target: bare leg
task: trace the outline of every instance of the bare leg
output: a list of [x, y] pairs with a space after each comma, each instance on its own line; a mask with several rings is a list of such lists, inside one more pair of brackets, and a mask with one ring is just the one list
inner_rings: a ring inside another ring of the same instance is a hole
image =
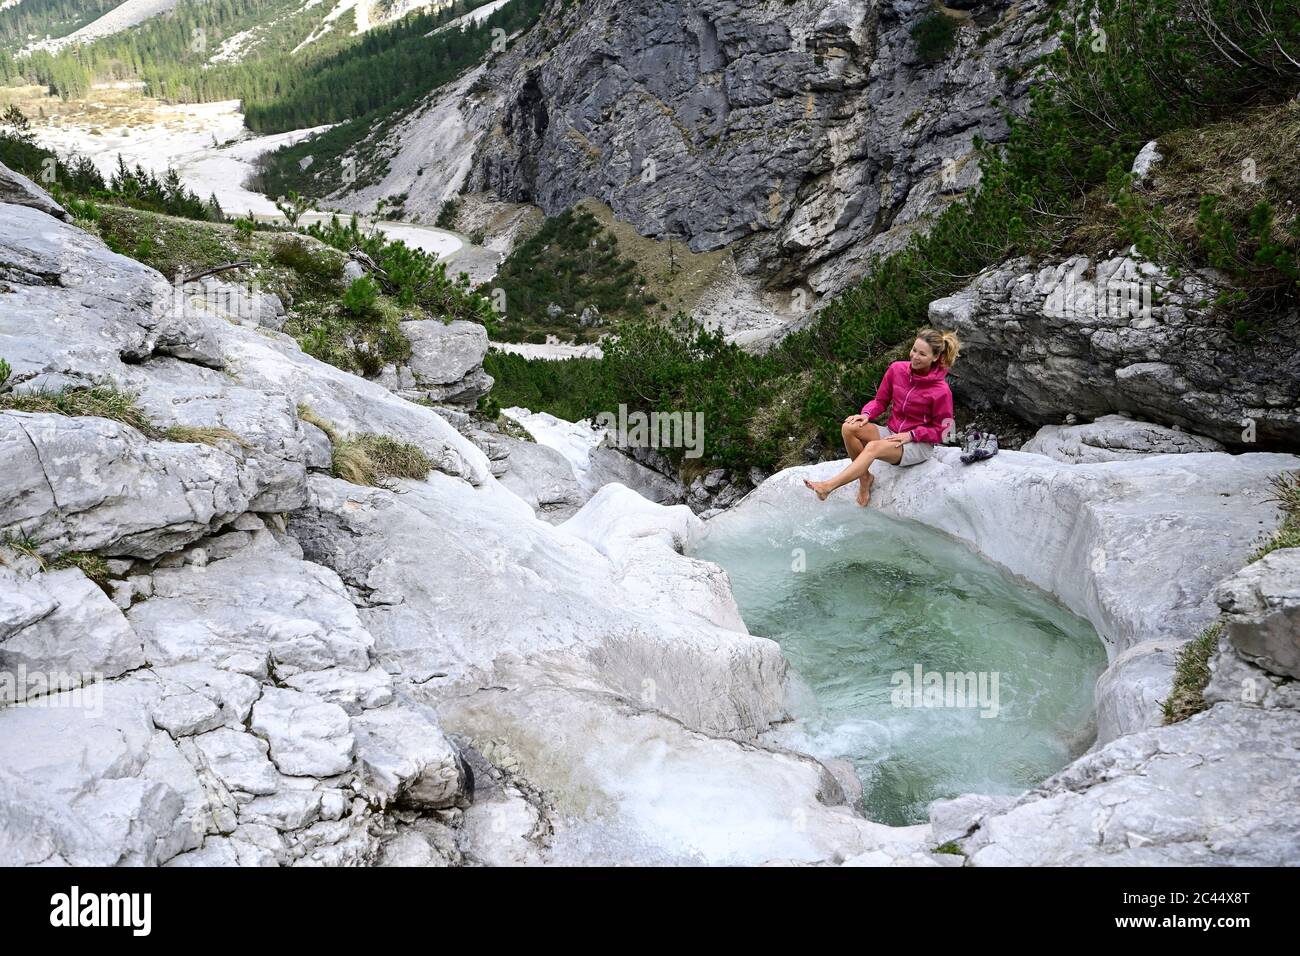
[[815, 492], [820, 500], [824, 500], [834, 490], [865, 475], [873, 461], [880, 460], [897, 465], [901, 460], [903, 450], [901, 445], [893, 442], [878, 440], [868, 443], [862, 452], [855, 458], [853, 462], [830, 480], [823, 482], [813, 482], [805, 480], [805, 485]]
[[[850, 459], [855, 459], [864, 451], [866, 443], [880, 439], [878, 427], [870, 423], [854, 426], [846, 423], [842, 427], [842, 436]], [[873, 477], [868, 470], [859, 480], [859, 488], [856, 501], [860, 507], [865, 507], [869, 501]]]

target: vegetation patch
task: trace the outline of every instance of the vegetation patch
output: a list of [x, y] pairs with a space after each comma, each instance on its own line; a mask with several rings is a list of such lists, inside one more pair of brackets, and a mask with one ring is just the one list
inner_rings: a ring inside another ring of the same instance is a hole
[[418, 446], [400, 441], [384, 435], [367, 433], [344, 437], [331, 422], [324, 419], [306, 404], [300, 404], [297, 409], [300, 419], [321, 429], [330, 440], [333, 447], [332, 460], [332, 476], [354, 484], [394, 490], [396, 479], [424, 480], [435, 465]]
[[99, 235], [110, 249], [153, 268], [169, 280], [243, 258], [232, 230], [214, 225], [198, 226], [192, 221], [124, 207], [100, 205], [95, 222]]
[[1262, 546], [1253, 557], [1251, 561], [1257, 561], [1275, 550], [1300, 547], [1300, 471], [1276, 476], [1270, 480], [1274, 490], [1274, 500], [1280, 504], [1282, 513], [1281, 525], [1271, 539]]
[[93, 417], [109, 419], [134, 428], [152, 437], [158, 434], [137, 402], [137, 395], [103, 385], [88, 387], [70, 387], [57, 391], [44, 391], [19, 394], [11, 392], [0, 394], [0, 410], [37, 413], [49, 413], [75, 417]]
[[1296, 308], [1300, 277], [1300, 213], [1294, 198], [1300, 195], [1300, 171], [1293, 159], [1300, 151], [1300, 104], [1293, 100], [1244, 111], [1241, 115], [1202, 126], [1176, 131], [1160, 138], [1157, 148], [1162, 156], [1144, 183], [1134, 188], [1128, 176], [1117, 173], [1090, 194], [1081, 205], [1078, 224], [1070, 238], [1071, 247], [1099, 255], [1134, 245], [1144, 257], [1179, 271], [1212, 268], [1222, 272], [1233, 286], [1214, 304], [1226, 322], [1243, 323], [1238, 332]]
[[1210, 678], [1209, 660], [1217, 646], [1223, 627], [1222, 622], [1215, 622], [1183, 647], [1176, 661], [1175, 672], [1171, 694], [1162, 704], [1165, 725], [1178, 722], [1206, 709], [1207, 705], [1203, 695]]
[[548, 219], [537, 232], [514, 249], [490, 284], [480, 288], [480, 292], [500, 290], [505, 294], [506, 315], [497, 337], [507, 341], [544, 342], [549, 333], [573, 342], [593, 342], [602, 334], [600, 327], [580, 325], [581, 314], [591, 306], [598, 311], [602, 322], [644, 318], [647, 305], [658, 302], [646, 289], [646, 281], [633, 260], [623, 257], [619, 242], [588, 210], [578, 207]]
[[163, 430], [162, 437], [171, 442], [204, 444], [218, 448], [224, 442], [234, 443], [245, 450], [252, 447], [245, 439], [228, 429], [221, 427], [187, 426], [172, 426]]
[[923, 60], [929, 63], [934, 63], [945, 59], [955, 46], [959, 27], [958, 21], [953, 17], [941, 12], [936, 12], [926, 16], [913, 26], [911, 34], [916, 43], [918, 53]]
[[96, 584], [107, 594], [111, 596], [110, 573], [106, 559], [90, 552], [69, 552], [58, 556], [45, 564], [44, 570], [53, 571], [75, 568], [79, 570], [89, 579]]

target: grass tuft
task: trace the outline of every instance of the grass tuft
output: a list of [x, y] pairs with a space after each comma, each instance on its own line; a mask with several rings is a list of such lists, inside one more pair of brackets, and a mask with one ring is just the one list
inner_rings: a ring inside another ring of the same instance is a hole
[[165, 439], [170, 442], [203, 444], [218, 447], [223, 442], [232, 442], [244, 449], [251, 448], [250, 444], [239, 435], [228, 429], [220, 427], [190, 426], [178, 426], [167, 427], [162, 434]]
[[423, 480], [434, 467], [433, 463], [418, 446], [378, 434], [368, 433], [343, 437], [332, 423], [324, 419], [306, 404], [298, 404], [299, 419], [322, 429], [333, 445], [332, 476], [355, 484], [392, 490], [395, 480], [401, 478]]
[[1282, 522], [1274, 536], [1259, 549], [1251, 560], [1258, 561], [1274, 550], [1300, 547], [1300, 472], [1279, 474], [1270, 480], [1275, 492], [1272, 500], [1281, 504]]
[[107, 386], [71, 387], [56, 391], [44, 391], [21, 394], [6, 393], [0, 396], [0, 411], [13, 411], [58, 414], [75, 417], [96, 417], [109, 419], [135, 428], [149, 436], [156, 436], [157, 432], [137, 403], [138, 395]]
[[401, 478], [423, 480], [433, 468], [433, 463], [417, 446], [377, 434], [360, 434], [336, 443], [334, 447], [333, 470], [335, 476], [355, 484], [391, 489], [395, 480]]
[[1216, 622], [1204, 630], [1200, 635], [1184, 646], [1177, 659], [1171, 695], [1162, 703], [1165, 724], [1171, 724], [1185, 719], [1206, 709], [1203, 693], [1210, 679], [1209, 659], [1217, 646], [1223, 627], [1222, 622]]
[[89, 552], [68, 552], [57, 557], [46, 563], [44, 570], [53, 571], [75, 568], [81, 571], [85, 576], [96, 584], [107, 594], [111, 595], [109, 580], [110, 574], [107, 562], [103, 557]]

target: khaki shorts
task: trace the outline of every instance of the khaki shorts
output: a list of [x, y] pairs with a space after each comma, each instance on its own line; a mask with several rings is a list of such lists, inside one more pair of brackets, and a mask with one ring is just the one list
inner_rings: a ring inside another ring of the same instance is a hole
[[[902, 456], [899, 466], [911, 466], [927, 460], [933, 456], [935, 446], [930, 443], [912, 441], [902, 446]], [[881, 439], [886, 438], [894, 434], [888, 426], [878, 426]]]

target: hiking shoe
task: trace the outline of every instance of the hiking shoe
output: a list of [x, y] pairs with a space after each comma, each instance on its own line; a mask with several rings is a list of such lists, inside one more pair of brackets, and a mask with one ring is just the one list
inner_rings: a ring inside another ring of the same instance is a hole
[[991, 458], [998, 453], [998, 441], [995, 434], [974, 431], [968, 434], [961, 459], [964, 464], [969, 464]]

